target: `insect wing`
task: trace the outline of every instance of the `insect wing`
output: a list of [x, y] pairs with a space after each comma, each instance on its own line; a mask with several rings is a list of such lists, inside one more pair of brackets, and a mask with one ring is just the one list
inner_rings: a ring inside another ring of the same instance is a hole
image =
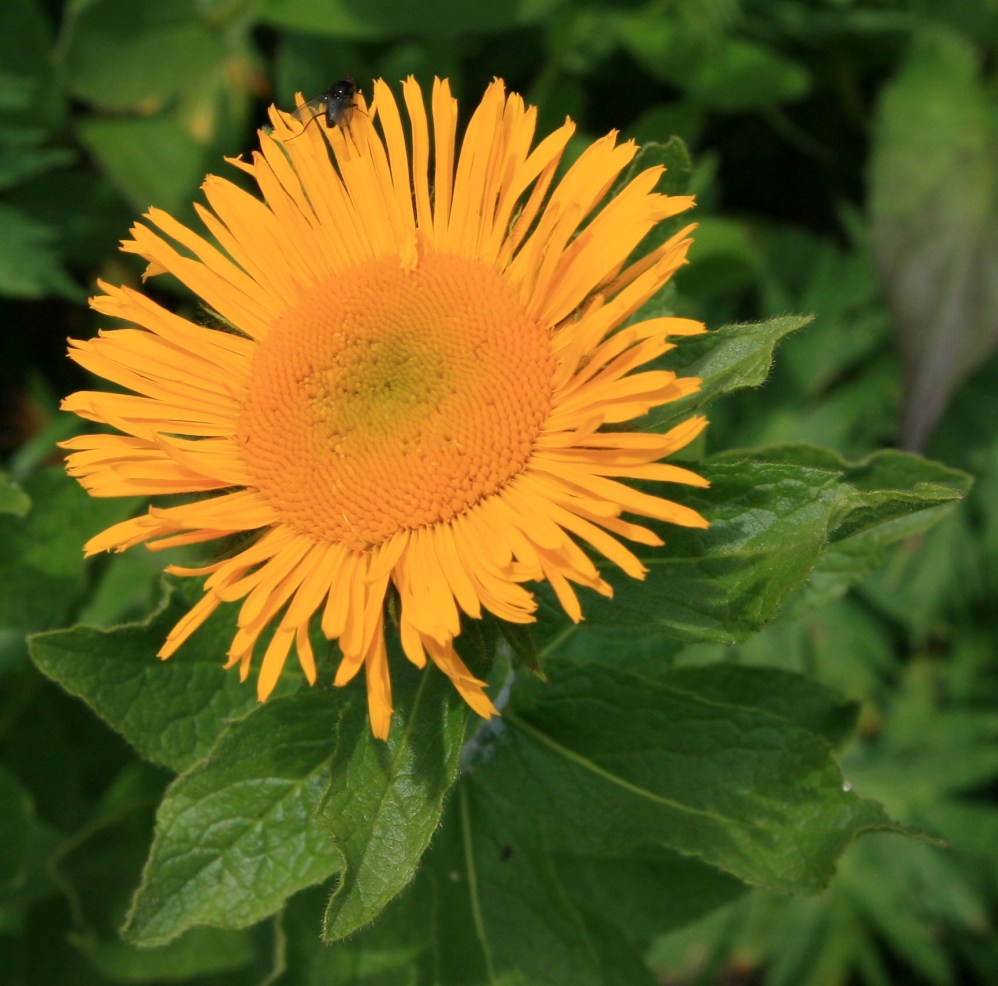
[[323, 93], [310, 99], [293, 110], [290, 115], [295, 119], [303, 123], [307, 126], [312, 120], [326, 115], [329, 101], [329, 93]]

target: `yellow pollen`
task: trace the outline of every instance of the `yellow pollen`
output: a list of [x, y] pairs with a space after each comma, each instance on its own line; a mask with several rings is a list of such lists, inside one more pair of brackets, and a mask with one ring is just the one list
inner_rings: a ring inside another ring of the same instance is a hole
[[333, 281], [316, 287], [276, 321], [254, 357], [248, 397], [241, 410], [237, 432], [253, 482], [285, 523], [301, 533], [366, 550], [405, 530], [446, 522], [498, 490], [523, 469], [550, 409], [554, 363], [547, 331], [528, 317], [509, 283], [482, 263], [431, 253], [413, 270], [403, 270], [397, 257], [364, 262]]

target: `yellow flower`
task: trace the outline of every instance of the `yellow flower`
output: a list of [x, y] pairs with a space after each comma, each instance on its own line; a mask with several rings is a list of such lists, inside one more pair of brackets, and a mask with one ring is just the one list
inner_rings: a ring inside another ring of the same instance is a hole
[[128, 325], [70, 345], [74, 361], [133, 393], [77, 392], [62, 407], [121, 432], [71, 438], [67, 469], [94, 496], [197, 494], [191, 503], [161, 507], [114, 526], [87, 542], [87, 554], [145, 543], [153, 550], [244, 535], [227, 557], [199, 569], [169, 567], [176, 575], [205, 576], [204, 596], [171, 632], [159, 656], [168, 658], [221, 603], [242, 603], [228, 661], [247, 677], [260, 634], [272, 628], [257, 678], [261, 701], [272, 692], [292, 647], [310, 684], [318, 677], [309, 631], [315, 619], [342, 653], [334, 683], [342, 686], [364, 667], [373, 733], [388, 736], [392, 707], [384, 621], [387, 595], [397, 594], [398, 631], [405, 656], [421, 668], [430, 657], [480, 716], [496, 709], [453, 647], [463, 618], [490, 613], [515, 623], [533, 622], [536, 603], [525, 583], [547, 581], [573, 621], [583, 617], [573, 584], [610, 596], [612, 590], [579, 542], [638, 579], [646, 570], [621, 539], [658, 546], [660, 538], [622, 513], [705, 528], [696, 511], [622, 483], [626, 478], [706, 485], [695, 473], [657, 461], [693, 440], [706, 422], [694, 417], [660, 436], [616, 427], [695, 390], [701, 381], [644, 366], [671, 348], [667, 338], [704, 331], [700, 322], [659, 317], [620, 327], [686, 260], [689, 228], [630, 265], [627, 258], [654, 225], [692, 206], [692, 199], [655, 193], [660, 167], [641, 172], [593, 216], [636, 150], [611, 134], [590, 145], [556, 183], [553, 178], [575, 126], [570, 121], [532, 147], [537, 111], [494, 81], [457, 144], [457, 105], [446, 82], [435, 81], [431, 101], [432, 135], [421, 90], [411, 77], [402, 85], [410, 138], [389, 87], [377, 81], [372, 99], [334, 129], [271, 110], [272, 128], [250, 162], [232, 161], [259, 184], [262, 201], [225, 179], [209, 175], [203, 186], [210, 208], [197, 207], [213, 243], [153, 208], [122, 248], [148, 260], [148, 274], [169, 272], [186, 284], [221, 321], [208, 327], [173, 314], [139, 291], [101, 283], [93, 308]]

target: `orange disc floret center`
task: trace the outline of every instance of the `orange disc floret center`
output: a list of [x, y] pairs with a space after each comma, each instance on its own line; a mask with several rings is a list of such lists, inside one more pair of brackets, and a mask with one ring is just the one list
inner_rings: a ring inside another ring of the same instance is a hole
[[254, 357], [248, 396], [241, 410], [237, 434], [254, 484], [286, 524], [299, 531], [365, 551], [399, 532], [448, 521], [500, 489], [524, 468], [550, 408], [554, 364], [547, 330], [529, 318], [508, 282], [482, 264], [446, 255], [428, 254], [415, 269], [402, 269], [397, 257], [366, 261], [333, 281], [313, 288], [275, 323]]

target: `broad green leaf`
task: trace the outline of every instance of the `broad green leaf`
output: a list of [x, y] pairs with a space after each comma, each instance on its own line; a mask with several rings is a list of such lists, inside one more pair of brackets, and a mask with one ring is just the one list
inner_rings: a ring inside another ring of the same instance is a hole
[[[434, 963], [441, 986], [484, 986], [496, 983], [595, 986], [602, 983], [598, 945], [590, 936], [583, 918], [562, 889], [544, 838], [534, 817], [535, 805], [527, 800], [513, 804], [493, 797], [491, 772], [483, 770], [480, 781], [474, 773], [460, 787], [448, 809], [446, 822], [426, 863], [435, 876], [440, 899]], [[621, 986], [645, 986], [645, 982], [619, 976], [613, 981]]]
[[319, 816], [334, 836], [343, 858], [340, 882], [329, 903], [324, 924], [324, 937], [331, 941], [342, 940], [370, 922], [413, 878], [421, 858], [439, 822], [445, 797], [456, 777], [463, 738], [470, 711], [447, 677], [433, 668], [414, 670], [396, 653], [392, 673], [395, 709], [389, 739], [384, 743], [372, 742], [365, 704], [356, 702], [344, 717], [331, 767], [331, 782]]
[[565, 855], [554, 857], [558, 876], [576, 906], [582, 909], [590, 908], [607, 922], [615, 925], [642, 951], [655, 936], [684, 925], [736, 899], [746, 891], [745, 885], [737, 879], [697, 860], [669, 851], [647, 848], [631, 855], [610, 857]]
[[[854, 729], [858, 705], [806, 674], [814, 669], [803, 665], [798, 651], [805, 647], [811, 662], [815, 661], [813, 636], [818, 632], [838, 643], [842, 641], [822, 625], [819, 632], [813, 625], [776, 621], [733, 651], [739, 663], [732, 663], [732, 648], [719, 645], [671, 645], [660, 637], [628, 633], [625, 638], [617, 628], [595, 628], [583, 623], [551, 641], [546, 650], [549, 656], [579, 664], [593, 663], [652, 677], [677, 690], [689, 690], [703, 698], [749, 706], [777, 715], [791, 725], [817, 733], [834, 746], [840, 746]], [[833, 647], [826, 647], [826, 662], [834, 665], [849, 659], [849, 655], [838, 655]], [[874, 634], [871, 630], [863, 639], [874, 647]], [[858, 660], [854, 660], [848, 666], [854, 677]], [[833, 617], [832, 632], [841, 629]], [[855, 678], [846, 677], [846, 685]]]
[[30, 110], [36, 97], [35, 86], [31, 79], [19, 74], [6, 71], [0, 71], [0, 84], [3, 88], [0, 97], [0, 111], [5, 115], [11, 112]]
[[120, 118], [112, 119], [91, 118], [79, 124], [79, 139], [98, 163], [101, 169], [136, 210], [145, 211], [152, 205], [174, 212], [189, 210], [191, 200], [204, 174], [206, 165], [203, 147], [175, 120], [165, 116], [137, 119]]
[[754, 709], [774, 715], [788, 724], [824, 737], [829, 743], [838, 746], [851, 734], [856, 722], [858, 704], [832, 692], [812, 679], [773, 668], [747, 667], [731, 664], [702, 667], [682, 667], [669, 669], [657, 677], [659, 682], [676, 691], [687, 691], [696, 698]]
[[198, 0], [172, 0], [168, 3], [136, 4], [128, 0], [89, 0], [69, 7], [61, 48], [62, 66], [67, 83], [74, 96], [110, 110], [127, 110], [151, 102], [160, 103], [194, 82], [224, 58], [221, 32], [211, 27], [202, 16]]
[[85, 565], [82, 548], [84, 542], [105, 527], [125, 518], [135, 507], [135, 499], [100, 500], [90, 497], [59, 468], [52, 468], [26, 478], [20, 485], [32, 504], [27, 515], [0, 514], [0, 544], [5, 545], [0, 560], [0, 624], [21, 632], [65, 624], [81, 601], [85, 588]]
[[487, 762], [489, 792], [509, 805], [534, 805], [545, 821], [544, 831], [554, 851], [614, 856], [657, 846], [691, 856], [741, 880], [786, 893], [812, 894], [824, 889], [844, 848], [864, 831], [895, 828], [881, 808], [844, 790], [842, 775], [825, 740], [766, 711], [677, 689], [660, 680], [593, 665], [580, 667], [552, 660], [548, 685], [527, 681], [516, 685], [501, 726], [480, 739], [478, 764], [483, 773]]
[[240, 683], [237, 673], [224, 671], [225, 655], [234, 634], [235, 611], [221, 611], [199, 630], [168, 662], [155, 657], [170, 630], [203, 594], [191, 580], [183, 580], [170, 589], [162, 607], [149, 620], [108, 630], [83, 626], [36, 635], [29, 641], [30, 654], [40, 670], [87, 704], [113, 728], [122, 734], [144, 758], [176, 771], [185, 770], [204, 757], [226, 727], [228, 720], [245, 715], [257, 705], [255, 690], [250, 683]]
[[812, 317], [789, 315], [758, 323], [730, 325], [710, 331], [703, 335], [679, 339], [676, 346], [663, 360], [663, 365], [681, 376], [701, 377], [703, 383], [699, 391], [677, 402], [654, 410], [639, 420], [642, 430], [661, 431], [695, 413], [701, 412], [712, 400], [743, 388], [760, 386], [770, 373], [775, 347], [789, 334], [808, 324]]
[[843, 486], [829, 529], [829, 539], [805, 593], [795, 603], [795, 612], [818, 605], [840, 594], [849, 586], [865, 578], [883, 563], [889, 549], [903, 539], [928, 530], [953, 509], [969, 490], [973, 479], [967, 474], [913, 454], [890, 450], [876, 453], [858, 462], [849, 463], [831, 451], [803, 446], [783, 446], [761, 451], [761, 455], [773, 461], [795, 461], [841, 471]]
[[978, 49], [973, 42], [936, 23], [917, 34], [910, 54], [896, 79], [883, 90], [875, 126], [870, 177], [870, 204], [879, 271], [889, 300], [905, 365], [904, 444], [912, 449], [922, 449], [958, 384], [992, 352], [998, 340], [998, 117], [991, 91], [980, 74]]
[[403, 0], [366, 0], [362, 5], [345, 0], [264, 0], [260, 14], [261, 18], [279, 26], [309, 33], [350, 39], [427, 38], [470, 36], [493, 33], [533, 22], [547, 14], [556, 4], [556, 0], [526, 0], [513, 4], [470, 5], [459, 0], [438, 0], [431, 4], [414, 5]]
[[743, 884], [705, 865], [664, 852], [647, 852], [643, 857], [589, 858], [551, 854], [543, 826], [547, 814], [537, 802], [497, 796], [487, 760], [471, 767], [450, 805], [420, 875], [434, 878], [439, 897], [433, 967], [440, 986], [474, 986], [498, 983], [543, 983], [547, 986], [612, 983], [616, 986], [651, 986], [656, 981], [642, 958], [649, 938], [672, 922], [682, 923], [743, 893]]
[[704, 491], [683, 489], [673, 495], [684, 504], [700, 511], [711, 522], [709, 529], [662, 528], [665, 547], [641, 548], [636, 552], [649, 571], [643, 582], [605, 568], [615, 591], [612, 599], [592, 596], [583, 603], [587, 621], [595, 625], [655, 631], [687, 640], [730, 642], [744, 639], [764, 625], [805, 582], [818, 561], [827, 536], [831, 517], [841, 493], [838, 472], [806, 466], [743, 460], [735, 463], [732, 459], [697, 464], [697, 470], [711, 481], [711, 487]]
[[691, 641], [738, 642], [761, 628], [814, 573], [804, 604], [827, 600], [870, 573], [883, 559], [885, 548], [906, 534], [925, 529], [938, 519], [940, 509], [958, 500], [966, 489], [967, 475], [906, 453], [884, 452], [852, 465], [831, 452], [802, 444], [755, 450], [745, 459], [742, 452], [725, 453], [696, 466], [713, 484], [705, 491], [683, 490], [676, 498], [709, 518], [709, 530], [662, 528], [666, 546], [637, 552], [649, 570], [644, 581], [613, 577], [614, 599], [595, 598], [585, 604], [586, 617], [595, 624], [656, 630]]
[[[905, 536], [921, 532], [939, 517], [938, 507], [947, 507], [962, 499], [970, 489], [973, 479], [969, 474], [913, 454], [886, 449], [856, 463], [838, 462], [855, 494], [841, 504], [832, 535], [836, 550], [852, 553], [859, 549], [878, 549]], [[830, 465], [839, 457], [829, 456]], [[920, 515], [931, 510], [928, 519]]]
[[[885, 697], [875, 736], [853, 746], [844, 759], [844, 771], [856, 788], [876, 797], [904, 820], [926, 826], [950, 842], [945, 849], [922, 840], [901, 840], [885, 834], [858, 841], [842, 858], [831, 890], [810, 903], [755, 894], [738, 903], [726, 917], [728, 947], [736, 952], [750, 947], [766, 970], [778, 970], [773, 982], [789, 986], [808, 981], [816, 964], [836, 959], [844, 981], [869, 967], [870, 951], [862, 942], [874, 929], [892, 964], [900, 960], [918, 970], [926, 983], [957, 981], [953, 951], [944, 945], [969, 929], [987, 927], [988, 902], [981, 888], [996, 874], [993, 847], [998, 836], [998, 812], [976, 793], [994, 782], [997, 765], [994, 741], [996, 716], [981, 706], [976, 694], [966, 705], [952, 692], [954, 655], [949, 661], [914, 660], [901, 673], [900, 690]], [[989, 639], [986, 654], [994, 650]]]
[[63, 270], [57, 250], [58, 228], [49, 226], [18, 210], [4, 205], [0, 205], [0, 240], [5, 247], [0, 256], [0, 294], [18, 298], [36, 299], [51, 294], [75, 301], [83, 300], [83, 292]]
[[143, 878], [122, 933], [126, 940], [145, 947], [166, 944], [196, 925], [233, 929], [246, 927], [275, 912], [296, 891], [328, 879], [339, 867], [340, 854], [314, 814], [329, 780], [329, 769], [343, 705], [342, 696], [317, 688], [259, 706], [254, 712], [229, 726], [205, 759], [175, 781], [167, 791], [157, 813], [156, 832]]
[[661, 980], [648, 966], [641, 951], [635, 948], [618, 924], [608, 922], [603, 912], [580, 901], [579, 908], [585, 928], [596, 949], [601, 982], [625, 984], [629, 986], [660, 986]]

